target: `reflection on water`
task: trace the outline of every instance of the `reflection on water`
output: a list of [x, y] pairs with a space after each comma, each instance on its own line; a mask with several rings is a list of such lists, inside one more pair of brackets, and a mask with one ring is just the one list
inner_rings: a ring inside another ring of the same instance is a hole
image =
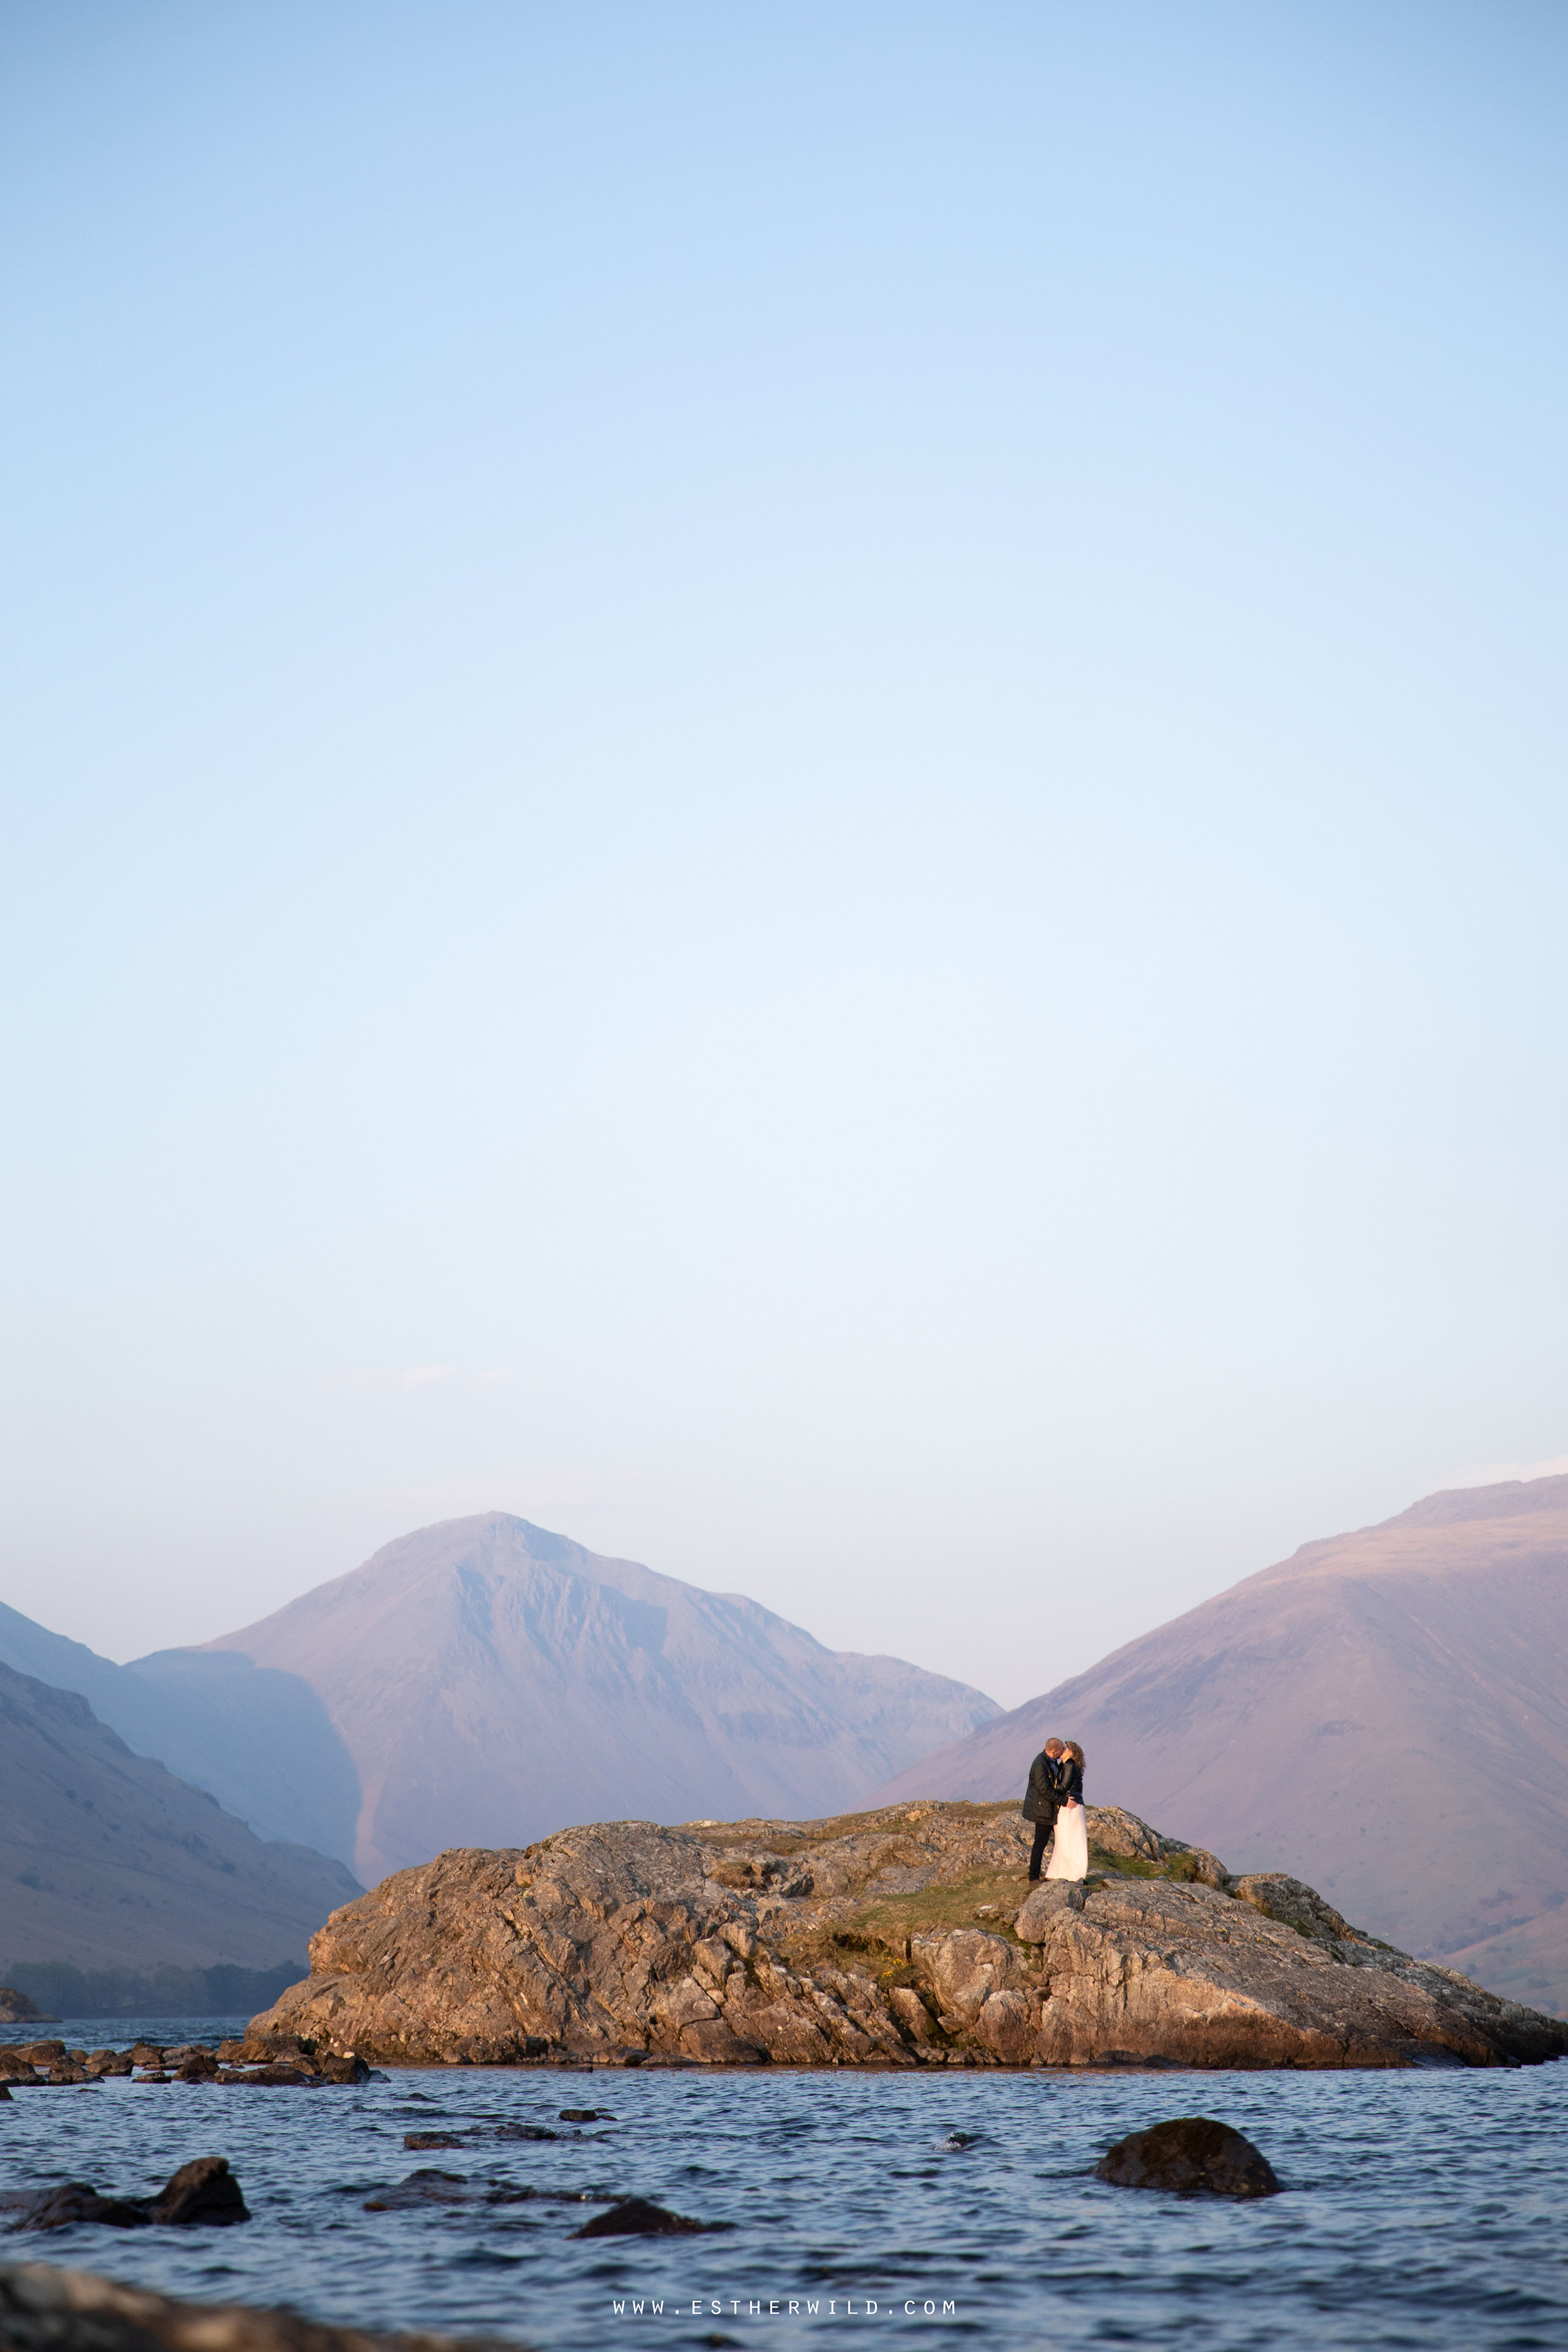
[[[618, 2344], [780, 2346], [923, 2336], [1065, 2352], [1108, 2344], [1300, 2352], [1345, 2345], [1479, 2352], [1568, 2344], [1567, 2065], [1510, 2072], [1244, 2075], [958, 2073], [913, 2076], [767, 2069], [733, 2074], [444, 2069], [406, 2072], [358, 2089], [246, 2091], [178, 2084], [20, 2092], [0, 2110], [0, 2160], [6, 2189], [75, 2179], [143, 2195], [193, 2155], [226, 2154], [256, 2219], [225, 2232], [68, 2231], [6, 2241], [5, 2253], [76, 2263], [190, 2295], [280, 2303], [339, 2322], [502, 2333], [554, 2352]], [[1197, 2112], [1234, 2123], [1264, 2148], [1288, 2193], [1239, 2208], [1114, 2190], [1084, 2177], [1109, 2142], [1172, 2115]], [[575, 2242], [570, 2233], [611, 2194], [637, 2194], [729, 2230], [708, 2237]], [[55, 2034], [76, 2045], [215, 2039], [240, 2021], [160, 2020], [7, 2029], [8, 2042]], [[437, 2194], [381, 2195], [421, 2168], [453, 2177]], [[415, 2133], [459, 2142], [434, 2152], [404, 2147]], [[608, 2109], [591, 2121], [561, 2121], [562, 2107]]]

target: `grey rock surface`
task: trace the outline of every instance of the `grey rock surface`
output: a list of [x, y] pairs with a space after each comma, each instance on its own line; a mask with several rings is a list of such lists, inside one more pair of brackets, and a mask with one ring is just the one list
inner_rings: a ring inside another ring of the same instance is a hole
[[1083, 1885], [1025, 1883], [1030, 1833], [1015, 1805], [922, 1804], [824, 1822], [612, 1822], [563, 1831], [526, 1849], [456, 1850], [392, 1877], [330, 1918], [311, 1944], [312, 1975], [252, 2023], [246, 2047], [256, 2056], [285, 2043], [382, 2062], [507, 2063], [556, 2055], [627, 2063], [1085, 2065], [1134, 2059], [1205, 2067], [1494, 2065], [1568, 2053], [1568, 2027], [1357, 1934], [1297, 1881], [1269, 1873], [1249, 1899], [1186, 1875], [1187, 1851], [1118, 1809], [1089, 1810], [1092, 1870]]

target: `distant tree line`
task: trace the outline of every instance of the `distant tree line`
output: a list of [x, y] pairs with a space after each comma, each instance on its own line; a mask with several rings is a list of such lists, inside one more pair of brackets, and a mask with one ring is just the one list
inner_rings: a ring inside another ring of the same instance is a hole
[[165, 1966], [146, 1973], [126, 1969], [83, 1970], [68, 1963], [51, 1961], [16, 1961], [5, 1969], [3, 1980], [28, 1996], [42, 2011], [59, 2019], [123, 2017], [155, 2018], [248, 2016], [272, 2005], [285, 1990], [308, 1974], [308, 1964], [284, 1960], [262, 1970], [227, 1965], [189, 1969]]

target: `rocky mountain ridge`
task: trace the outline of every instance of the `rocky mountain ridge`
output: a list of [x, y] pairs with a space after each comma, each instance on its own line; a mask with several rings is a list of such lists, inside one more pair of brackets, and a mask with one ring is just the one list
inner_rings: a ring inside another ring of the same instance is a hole
[[257, 2055], [307, 2048], [386, 2063], [518, 2063], [559, 2054], [615, 2062], [1071, 2065], [1131, 2061], [1209, 2067], [1497, 2065], [1568, 2053], [1568, 2027], [1356, 1932], [1309, 1886], [1279, 1872], [1231, 1877], [1214, 1855], [1163, 1837], [1121, 1808], [1091, 1809], [1093, 1869], [1085, 1883], [1024, 1883], [1030, 1832], [1015, 1804], [901, 1806], [831, 1822], [697, 1822], [674, 1831], [635, 1821], [564, 1831], [526, 1849], [447, 1852], [424, 1867], [397, 1874], [329, 1919], [311, 1943], [311, 1975], [251, 2023], [246, 2044]]
[[350, 1860], [360, 1794], [354, 1770], [319, 1701], [299, 1678], [258, 1670], [238, 1655], [189, 1668], [186, 1652], [160, 1653], [122, 1666], [0, 1602], [0, 1663], [43, 1684], [84, 1696], [99, 1722], [112, 1729], [136, 1755], [161, 1761], [174, 1776], [207, 1792], [264, 1840], [301, 1844]]
[[898, 1764], [1000, 1712], [983, 1693], [892, 1657], [838, 1653], [742, 1595], [708, 1592], [630, 1561], [609, 1559], [509, 1514], [495, 1513], [427, 1528], [388, 1546], [356, 1570], [302, 1596], [267, 1620], [203, 1647], [143, 1663], [200, 1681], [241, 1671], [308, 1692], [340, 1742], [358, 1794], [355, 1818], [338, 1822], [332, 1851], [350, 1853], [366, 1883], [455, 1843], [523, 1843], [564, 1822], [633, 1811], [664, 1819], [858, 1802]]
[[83, 1696], [136, 1752], [156, 1757], [267, 1837], [311, 1845], [349, 1864], [366, 1883], [456, 1843], [527, 1841], [564, 1821], [632, 1811], [674, 1819], [758, 1808], [812, 1810], [860, 1801], [890, 1772], [999, 1713], [986, 1695], [892, 1657], [838, 1653], [739, 1593], [713, 1593], [629, 1561], [610, 1559], [513, 1516], [496, 1512], [417, 1530], [257, 1623], [199, 1647], [163, 1650], [120, 1666], [0, 1605], [0, 1663]]
[[340, 1864], [302, 1846], [263, 1842], [206, 1793], [178, 1780], [161, 1764], [135, 1755], [82, 1699], [0, 1665], [0, 1883], [5, 1886], [0, 1966], [63, 1958], [82, 1967], [150, 1968], [174, 1958], [186, 1967], [230, 1964], [260, 1969], [300, 1954], [324, 1911], [357, 1892], [357, 1883]]

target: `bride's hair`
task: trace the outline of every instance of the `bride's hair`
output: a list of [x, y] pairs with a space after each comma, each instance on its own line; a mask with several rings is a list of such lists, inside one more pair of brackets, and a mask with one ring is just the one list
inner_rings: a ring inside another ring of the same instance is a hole
[[1065, 1752], [1074, 1759], [1082, 1771], [1084, 1768], [1085, 1760], [1083, 1749], [1076, 1740], [1070, 1740], [1065, 1745]]

